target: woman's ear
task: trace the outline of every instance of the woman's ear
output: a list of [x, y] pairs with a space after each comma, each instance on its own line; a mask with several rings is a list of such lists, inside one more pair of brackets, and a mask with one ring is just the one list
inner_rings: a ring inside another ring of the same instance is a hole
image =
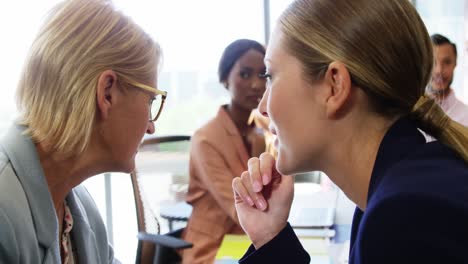
[[116, 93], [118, 89], [117, 84], [117, 76], [113, 70], [107, 70], [102, 72], [98, 79], [97, 87], [96, 92], [97, 109], [101, 118], [107, 119], [110, 111], [115, 102]]
[[351, 95], [352, 84], [351, 79], [349, 72], [344, 64], [340, 62], [334, 61], [329, 66], [325, 76], [326, 83], [330, 84], [331, 91], [326, 101], [326, 111], [327, 117], [332, 118], [338, 118], [346, 109], [347, 102], [349, 102]]

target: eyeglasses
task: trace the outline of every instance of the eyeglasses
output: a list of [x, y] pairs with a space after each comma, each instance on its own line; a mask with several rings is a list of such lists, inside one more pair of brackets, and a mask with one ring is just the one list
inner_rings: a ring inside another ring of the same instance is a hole
[[149, 92], [156, 94], [151, 100], [150, 105], [151, 105], [150, 110], [150, 117], [149, 121], [151, 122], [155, 122], [159, 117], [162, 111], [167, 95], [167, 91], [163, 91], [153, 87], [137, 82], [132, 81], [127, 79], [127, 82], [131, 85], [142, 89]]

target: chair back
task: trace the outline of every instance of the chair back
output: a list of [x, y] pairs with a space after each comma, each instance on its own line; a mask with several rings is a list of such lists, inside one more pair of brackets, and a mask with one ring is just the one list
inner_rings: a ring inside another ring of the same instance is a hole
[[[133, 187], [137, 216], [138, 232], [144, 234], [157, 234], [168, 232], [167, 224], [161, 224], [158, 218], [159, 210], [159, 204], [165, 200], [176, 200], [184, 199], [183, 186], [188, 184], [188, 170], [190, 143], [190, 136], [184, 135], [176, 136], [153, 136], [145, 137], [140, 146], [136, 159], [136, 168], [131, 174], [131, 179]], [[138, 245], [136, 263], [153, 263], [155, 260], [155, 242], [140, 239]], [[161, 258], [161, 253], [156, 252], [160, 260]], [[177, 237], [177, 234], [168, 234], [168, 235]], [[156, 246], [157, 250], [162, 246]]]

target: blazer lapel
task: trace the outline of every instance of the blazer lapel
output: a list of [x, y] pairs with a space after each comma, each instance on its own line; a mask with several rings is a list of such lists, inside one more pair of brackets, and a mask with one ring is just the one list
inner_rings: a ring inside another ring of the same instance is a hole
[[73, 191], [67, 196], [67, 202], [69, 206], [72, 213], [73, 221], [72, 236], [72, 240], [77, 252], [79, 263], [92, 263], [99, 259], [99, 254], [95, 235], [88, 222], [86, 219], [88, 219], [86, 212], [83, 206], [77, 197], [76, 198], [75, 190], [71, 190]]
[[261, 153], [265, 152], [266, 148], [266, 144], [262, 129], [258, 128], [255, 128], [255, 132], [249, 135], [248, 139], [251, 145], [252, 151], [251, 156], [254, 157], [259, 157]]
[[246, 171], [247, 168], [247, 164], [249, 157], [249, 155], [242, 140], [242, 138], [239, 132], [239, 131], [230, 117], [224, 108], [224, 106], [221, 106], [218, 112], [217, 118], [220, 119], [220, 120], [224, 127], [227, 133], [231, 139], [232, 144], [233, 144], [240, 162], [242, 165], [243, 163]]

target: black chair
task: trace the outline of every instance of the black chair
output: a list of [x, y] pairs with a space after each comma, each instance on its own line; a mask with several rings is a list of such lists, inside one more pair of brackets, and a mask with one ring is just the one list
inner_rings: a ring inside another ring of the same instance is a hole
[[145, 241], [156, 244], [155, 253], [153, 261], [154, 264], [171, 264], [180, 263], [181, 259], [180, 255], [175, 251], [193, 247], [193, 245], [179, 238], [182, 236], [183, 228], [171, 232], [164, 235], [156, 235], [140, 232], [138, 235], [139, 242], [141, 241]]
[[140, 147], [135, 171], [131, 173], [131, 179], [133, 187], [137, 214], [138, 230], [138, 246], [137, 250], [136, 263], [170, 264], [180, 263], [181, 259], [177, 251], [192, 247], [192, 244], [180, 239], [183, 231], [183, 228], [168, 233], [160, 236], [160, 224], [149, 203], [148, 198], [142, 190], [142, 188], [150, 190], [149, 186], [141, 186], [142, 182], [140, 176], [145, 173], [151, 173], [159, 171], [165, 171], [174, 169], [178, 170], [182, 167], [186, 166], [188, 171], [188, 152], [190, 145], [190, 136], [167, 136], [165, 137], [151, 137], [145, 138]]

